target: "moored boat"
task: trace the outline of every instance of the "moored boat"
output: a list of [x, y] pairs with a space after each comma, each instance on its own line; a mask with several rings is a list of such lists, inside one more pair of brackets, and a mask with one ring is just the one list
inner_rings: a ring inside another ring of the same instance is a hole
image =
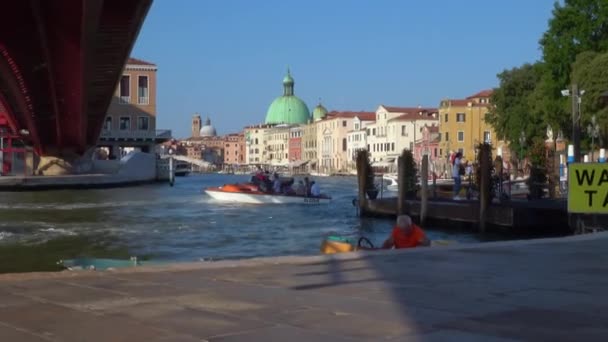
[[218, 187], [211, 187], [204, 190], [211, 198], [222, 201], [229, 202], [256, 204], [326, 204], [331, 201], [331, 197], [324, 195], [312, 197], [297, 195], [292, 195], [269, 193], [263, 192], [259, 190], [258, 186], [249, 183], [243, 184], [228, 184]]

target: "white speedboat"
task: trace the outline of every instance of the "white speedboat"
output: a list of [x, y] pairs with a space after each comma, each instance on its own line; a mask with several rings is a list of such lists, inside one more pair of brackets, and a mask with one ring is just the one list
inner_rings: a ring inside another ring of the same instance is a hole
[[212, 198], [220, 201], [229, 202], [255, 204], [327, 204], [331, 202], [331, 197], [324, 195], [316, 197], [310, 197], [295, 195], [273, 194], [260, 191], [256, 185], [252, 184], [228, 184], [223, 186], [207, 188], [203, 191]]
[[384, 174], [382, 177], [382, 183], [385, 189], [389, 191], [398, 191], [398, 186], [397, 177], [396, 175]]

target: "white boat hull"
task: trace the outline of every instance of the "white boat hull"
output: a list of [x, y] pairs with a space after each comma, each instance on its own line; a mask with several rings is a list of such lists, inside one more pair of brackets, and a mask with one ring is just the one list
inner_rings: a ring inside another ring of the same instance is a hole
[[322, 197], [313, 197], [291, 196], [283, 195], [261, 194], [251, 194], [235, 192], [229, 192], [213, 190], [204, 190], [211, 198], [221, 201], [238, 203], [257, 204], [326, 204], [330, 203], [331, 199]]

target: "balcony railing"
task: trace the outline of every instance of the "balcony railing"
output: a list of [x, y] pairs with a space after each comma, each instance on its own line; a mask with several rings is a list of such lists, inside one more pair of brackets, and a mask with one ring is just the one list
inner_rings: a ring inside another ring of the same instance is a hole
[[103, 138], [126, 139], [155, 139], [157, 135], [155, 131], [150, 130], [146, 131], [136, 130], [102, 130], [100, 137]]
[[138, 97], [138, 104], [143, 105], [148, 105], [149, 103], [149, 97]]

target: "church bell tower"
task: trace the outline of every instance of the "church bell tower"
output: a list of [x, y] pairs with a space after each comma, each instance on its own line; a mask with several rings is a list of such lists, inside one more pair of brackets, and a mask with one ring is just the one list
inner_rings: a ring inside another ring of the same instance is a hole
[[200, 137], [201, 123], [201, 116], [197, 114], [194, 114], [192, 120], [192, 137]]

